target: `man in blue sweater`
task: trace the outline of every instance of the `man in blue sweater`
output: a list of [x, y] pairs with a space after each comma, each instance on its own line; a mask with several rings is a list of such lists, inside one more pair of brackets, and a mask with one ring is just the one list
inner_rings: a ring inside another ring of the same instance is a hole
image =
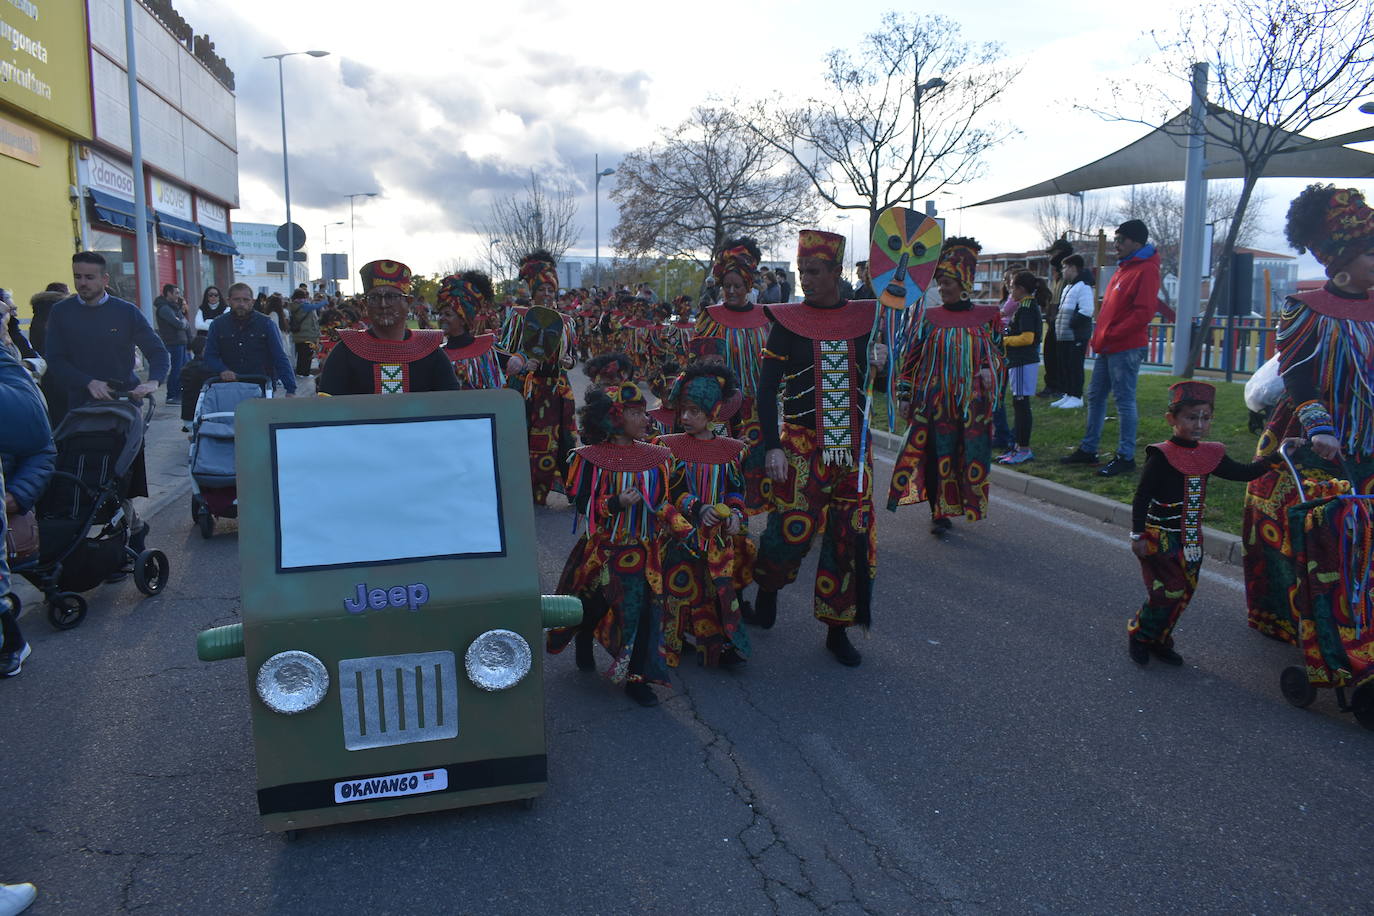
[[289, 396], [294, 395], [297, 387], [296, 377], [283, 347], [276, 322], [265, 314], [255, 311], [252, 288], [247, 283], [234, 283], [227, 291], [229, 312], [214, 319], [209, 328], [204, 354], [205, 367], [225, 381], [234, 381], [241, 375], [260, 375], [280, 382]]
[[[72, 256], [75, 295], [53, 305], [48, 321], [44, 355], [48, 363], [48, 372], [66, 395], [68, 410], [92, 400], [111, 400], [119, 390], [127, 390], [136, 400], [154, 392], [167, 377], [171, 363], [167, 349], [137, 306], [106, 292], [109, 278], [104, 258], [96, 252], [84, 251]], [[142, 353], [149, 368], [149, 380], [141, 383], [134, 371], [136, 346]], [[54, 428], [62, 417], [52, 416]]]

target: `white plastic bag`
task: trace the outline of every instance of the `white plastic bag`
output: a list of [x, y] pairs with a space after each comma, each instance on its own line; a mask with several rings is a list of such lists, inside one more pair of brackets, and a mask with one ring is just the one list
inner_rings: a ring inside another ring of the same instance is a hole
[[1279, 359], [1277, 353], [1264, 363], [1250, 378], [1246, 383], [1244, 391], [1244, 399], [1248, 408], [1257, 413], [1265, 413], [1277, 403], [1284, 392], [1283, 380], [1279, 370]]

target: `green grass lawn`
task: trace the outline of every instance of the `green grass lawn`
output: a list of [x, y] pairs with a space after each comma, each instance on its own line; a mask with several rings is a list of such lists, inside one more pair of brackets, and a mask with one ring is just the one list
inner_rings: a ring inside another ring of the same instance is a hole
[[[1086, 408], [1066, 410], [1050, 408], [1047, 399], [1035, 398], [1031, 448], [1037, 457], [1013, 469], [1130, 504], [1133, 498], [1139, 473], [1111, 478], [1098, 477], [1093, 467], [1059, 465], [1059, 459], [1076, 449], [1084, 432]], [[1243, 383], [1207, 379], [1217, 386], [1216, 410], [1209, 439], [1225, 443], [1229, 457], [1244, 462], [1252, 459], [1258, 437], [1248, 431], [1248, 411], [1243, 402]], [[1140, 415], [1136, 456], [1138, 467], [1144, 460], [1144, 445], [1166, 439], [1171, 433], [1164, 416], [1168, 400], [1168, 386], [1179, 379], [1173, 376], [1142, 372], [1138, 380], [1137, 397]], [[1208, 484], [1206, 525], [1240, 535], [1245, 484], [1211, 477]], [[1107, 418], [1100, 441], [1099, 453], [1106, 461], [1115, 450], [1118, 434], [1118, 421], [1114, 403], [1109, 398]], [[886, 429], [885, 406], [880, 397], [874, 401], [874, 429]]]

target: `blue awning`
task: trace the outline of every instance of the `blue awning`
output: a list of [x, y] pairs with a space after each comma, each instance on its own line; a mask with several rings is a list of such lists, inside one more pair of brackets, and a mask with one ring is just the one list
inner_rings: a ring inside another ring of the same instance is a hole
[[167, 241], [188, 246], [199, 246], [201, 242], [201, 228], [195, 223], [158, 212], [157, 217], [157, 234]]
[[92, 188], [87, 188], [86, 192], [91, 202], [96, 218], [110, 226], [132, 232], [136, 231], [135, 203]]
[[203, 236], [203, 247], [205, 251], [218, 254], [237, 256], [239, 253], [231, 235], [221, 231], [198, 224]]

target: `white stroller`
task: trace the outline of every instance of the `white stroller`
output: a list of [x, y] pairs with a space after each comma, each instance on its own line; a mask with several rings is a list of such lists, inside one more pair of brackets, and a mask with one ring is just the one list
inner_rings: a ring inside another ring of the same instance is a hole
[[264, 376], [241, 376], [235, 381], [225, 381], [216, 377], [206, 380], [200, 394], [192, 423], [190, 454], [190, 473], [192, 485], [192, 519], [197, 525], [203, 538], [212, 538], [216, 518], [237, 518], [236, 462], [234, 441], [235, 431], [235, 410], [239, 403], [252, 398], [271, 397], [270, 381]]

